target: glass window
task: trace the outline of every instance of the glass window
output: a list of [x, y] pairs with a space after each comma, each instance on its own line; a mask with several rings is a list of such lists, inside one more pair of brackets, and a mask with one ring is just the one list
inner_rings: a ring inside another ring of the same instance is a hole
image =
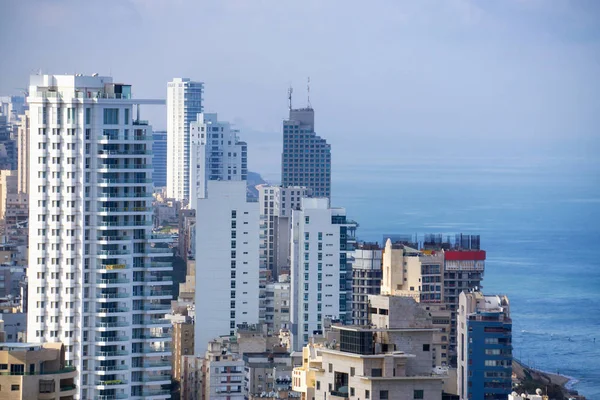
[[104, 124], [111, 125], [117, 125], [119, 122], [119, 109], [117, 108], [106, 108], [102, 111], [104, 111]]

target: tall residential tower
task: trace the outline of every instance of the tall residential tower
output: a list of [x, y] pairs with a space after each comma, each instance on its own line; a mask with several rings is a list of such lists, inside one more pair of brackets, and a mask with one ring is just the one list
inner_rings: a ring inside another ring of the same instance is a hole
[[191, 151], [190, 158], [190, 204], [196, 199], [206, 197], [206, 189], [208, 180], [227, 181], [247, 181], [247, 144], [239, 140], [238, 135], [239, 131], [232, 129], [228, 122], [218, 121], [217, 113], [202, 113], [197, 115], [196, 121], [190, 124]]
[[331, 149], [326, 140], [315, 134], [314, 126], [314, 110], [310, 107], [299, 109], [291, 109], [291, 99], [289, 119], [283, 122], [283, 142], [281, 183], [283, 187], [293, 186], [307, 187], [311, 196], [331, 198]]
[[190, 123], [195, 121], [197, 114], [203, 112], [203, 83], [192, 81], [188, 78], [175, 78], [168, 83], [167, 94], [167, 139], [168, 143], [167, 166], [167, 196], [179, 200], [189, 200], [190, 156]]
[[137, 100], [132, 98], [130, 85], [114, 83], [111, 77], [72, 75], [36, 75], [31, 77], [28, 101], [30, 108], [30, 202], [29, 233], [30, 239], [28, 276], [29, 288], [27, 337], [30, 342], [62, 342], [65, 346], [65, 363], [78, 371], [75, 380], [78, 399], [140, 398], [151, 395], [153, 399], [168, 398], [170, 393], [161, 386], [170, 383], [170, 322], [163, 317], [170, 309], [171, 263], [158, 261], [156, 257], [170, 257], [172, 251], [164, 244], [171, 239], [152, 234], [152, 131], [149, 125], [131, 120], [134, 104], [164, 104], [163, 100]]

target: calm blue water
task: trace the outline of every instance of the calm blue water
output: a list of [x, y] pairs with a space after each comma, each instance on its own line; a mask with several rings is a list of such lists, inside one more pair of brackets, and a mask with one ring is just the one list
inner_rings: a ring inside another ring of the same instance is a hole
[[600, 399], [600, 169], [598, 164], [581, 162], [549, 161], [517, 166], [517, 161], [500, 163], [493, 160], [456, 160], [446, 165], [436, 163], [416, 165], [406, 161], [404, 165], [369, 167], [338, 167], [334, 174], [333, 204], [345, 207], [349, 216], [359, 222], [358, 237], [363, 240], [381, 242], [383, 233], [468, 233], [481, 234], [482, 247], [488, 252], [483, 286], [486, 293], [504, 293], [509, 296], [513, 321], [514, 356], [539, 369], [563, 374], [578, 379], [573, 388], [592, 399]]

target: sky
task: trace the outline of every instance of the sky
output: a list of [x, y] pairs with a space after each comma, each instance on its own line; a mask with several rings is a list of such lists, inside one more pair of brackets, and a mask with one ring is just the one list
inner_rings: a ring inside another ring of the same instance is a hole
[[[304, 1], [258, 0], [102, 0], [36, 0], [22, 1], [0, 0], [0, 95], [15, 94], [28, 85], [28, 76], [40, 70], [44, 73], [76, 73], [110, 75], [118, 82], [133, 84], [134, 97], [166, 98], [166, 83], [176, 76], [205, 82], [205, 109], [235, 124], [250, 147], [249, 168], [275, 179], [279, 172], [282, 121], [287, 115], [287, 88], [294, 86], [293, 106], [307, 105], [307, 80], [310, 76], [310, 101], [316, 112], [316, 131], [332, 144], [334, 169], [347, 166], [473, 160], [483, 163], [537, 162], [547, 160], [595, 163], [600, 149], [600, 2], [593, 0], [568, 1], [520, 0], [490, 1], [445, 0]], [[142, 111], [156, 129], [165, 129], [166, 108], [152, 107]]]

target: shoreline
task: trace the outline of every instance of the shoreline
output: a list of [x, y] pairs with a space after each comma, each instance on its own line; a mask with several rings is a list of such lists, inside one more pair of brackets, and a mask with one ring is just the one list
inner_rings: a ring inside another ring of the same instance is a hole
[[[517, 364], [522, 371], [526, 370], [537, 375], [538, 380], [546, 380], [551, 384], [557, 385], [564, 389], [564, 391], [569, 392], [576, 389], [573, 387], [580, 381], [574, 377], [558, 373], [541, 370], [542, 369], [532, 368], [528, 366], [516, 359], [513, 359], [513, 364]], [[517, 378], [521, 380], [523, 379], [523, 376], [519, 376], [517, 372]]]

